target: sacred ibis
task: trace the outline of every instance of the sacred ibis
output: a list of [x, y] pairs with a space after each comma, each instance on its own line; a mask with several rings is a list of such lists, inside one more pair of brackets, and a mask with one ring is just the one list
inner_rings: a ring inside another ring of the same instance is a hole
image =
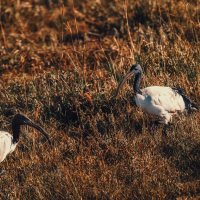
[[6, 156], [14, 151], [19, 141], [20, 131], [20, 126], [23, 125], [28, 125], [36, 129], [43, 134], [50, 144], [51, 143], [49, 137], [45, 130], [36, 124], [28, 118], [25, 116], [21, 114], [16, 114], [13, 119], [12, 122], [12, 129], [13, 135], [12, 135], [9, 133], [4, 131], [0, 131], [0, 162], [2, 162], [6, 157]]
[[140, 86], [142, 74], [142, 69], [140, 65], [138, 64], [134, 64], [118, 86], [116, 94], [116, 97], [124, 84], [126, 80], [135, 74], [135, 77], [133, 87], [135, 94], [135, 99], [136, 105], [142, 109], [143, 111], [154, 115], [159, 117], [159, 123], [164, 123], [163, 134], [163, 136], [166, 136], [167, 130], [168, 125], [169, 127], [169, 122], [171, 121], [174, 114], [181, 113], [185, 111], [187, 111], [191, 112], [192, 110], [196, 110], [198, 109], [197, 105], [192, 102], [189, 98], [184, 95], [181, 89], [172, 88], [163, 86], [153, 86], [147, 87], [143, 89], [140, 89]]

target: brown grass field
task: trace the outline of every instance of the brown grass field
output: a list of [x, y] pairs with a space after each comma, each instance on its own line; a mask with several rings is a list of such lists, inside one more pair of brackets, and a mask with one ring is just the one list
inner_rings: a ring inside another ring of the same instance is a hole
[[11, 122], [13, 115], [21, 111], [46, 129], [50, 136], [53, 143], [51, 147], [36, 131], [29, 128], [23, 127], [21, 137], [17, 149], [2, 162], [0, 168], [7, 171], [0, 175], [0, 200], [46, 199], [50, 200], [75, 199], [91, 200], [96, 199], [106, 200], [111, 199], [167, 199], [200, 199], [200, 117], [199, 112], [174, 118], [173, 125], [168, 134], [166, 144], [161, 141], [162, 126], [158, 127], [153, 134], [151, 130], [151, 119], [135, 106], [131, 80], [126, 84], [117, 99], [112, 98], [120, 81], [131, 65], [136, 62], [142, 65], [144, 72], [142, 86], [159, 85], [183, 88], [188, 96], [200, 106], [200, 0], [194, 0], [96, 0], [31, 0], [0, 0], [0, 124], [2, 130], [11, 131]]

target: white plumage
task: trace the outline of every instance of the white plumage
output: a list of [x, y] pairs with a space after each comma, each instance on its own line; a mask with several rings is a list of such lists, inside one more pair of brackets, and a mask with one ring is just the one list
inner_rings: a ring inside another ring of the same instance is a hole
[[172, 115], [177, 113], [178, 111], [182, 113], [185, 109], [185, 104], [181, 95], [176, 92], [171, 88], [170, 87], [152, 86], [153, 87], [148, 87], [141, 90], [142, 94], [137, 93], [135, 97], [135, 101], [137, 106], [139, 107], [143, 110], [151, 114], [158, 115], [156, 116], [160, 116], [161, 119], [163, 119], [165, 124], [167, 124], [171, 119]]
[[135, 101], [137, 106], [141, 108], [144, 112], [158, 116], [160, 120], [159, 122], [163, 123], [166, 125], [164, 129], [164, 134], [166, 134], [166, 129], [168, 124], [171, 120], [173, 115], [175, 114], [184, 112], [186, 110], [190, 111], [193, 110], [197, 109], [197, 106], [193, 103], [184, 95], [180, 89], [171, 88], [169, 87], [157, 86], [153, 86], [147, 87], [143, 89], [140, 89], [140, 85], [142, 73], [142, 69], [140, 65], [136, 64], [131, 67], [131, 68], [130, 72], [126, 74], [124, 78], [118, 87], [116, 97], [118, 94], [120, 89], [128, 78], [135, 74], [134, 86], [133, 86], [135, 93]]
[[17, 145], [17, 143], [13, 144], [12, 139], [13, 141], [13, 139], [12, 135], [7, 132], [3, 131], [0, 131], [0, 162], [2, 162], [6, 157], [6, 156], [14, 151]]
[[14, 151], [17, 145], [19, 140], [20, 130], [20, 126], [23, 125], [28, 125], [35, 128], [43, 134], [49, 142], [50, 144], [50, 141], [47, 133], [41, 127], [37, 125], [28, 118], [21, 114], [18, 114], [14, 116], [12, 123], [12, 127], [13, 135], [12, 135], [9, 133], [4, 131], [0, 131], [0, 162], [2, 162], [6, 157], [6, 156]]

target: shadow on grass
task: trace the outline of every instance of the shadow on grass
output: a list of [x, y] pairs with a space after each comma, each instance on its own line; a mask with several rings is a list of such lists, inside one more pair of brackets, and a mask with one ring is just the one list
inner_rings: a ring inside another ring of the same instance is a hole
[[[51, 99], [51, 106], [44, 106], [45, 119], [52, 118], [56, 119], [61, 129], [66, 128], [73, 127], [80, 128], [82, 131], [85, 138], [93, 134], [94, 131], [98, 132], [100, 135], [111, 134], [122, 127], [133, 125], [131, 128], [136, 134], [141, 134], [142, 130], [142, 121], [137, 121], [132, 118], [127, 112], [127, 103], [132, 101], [129, 99], [107, 99], [102, 95], [97, 98], [91, 102], [85, 97], [80, 95], [76, 95], [72, 96], [68, 95], [63, 99], [59, 96], [55, 97]], [[112, 121], [114, 117], [114, 122]], [[129, 123], [126, 121], [129, 120]], [[122, 119], [122, 121], [119, 120]]]
[[[177, 143], [165, 145], [166, 146], [162, 146], [161, 151], [160, 153], [165, 157], [169, 159], [175, 165], [177, 169], [180, 173], [180, 176], [181, 182], [194, 181], [199, 180], [200, 178], [200, 143], [195, 143], [195, 141], [191, 141], [190, 146], [185, 145], [182, 143], [177, 144]], [[191, 144], [192, 142], [192, 146]]]

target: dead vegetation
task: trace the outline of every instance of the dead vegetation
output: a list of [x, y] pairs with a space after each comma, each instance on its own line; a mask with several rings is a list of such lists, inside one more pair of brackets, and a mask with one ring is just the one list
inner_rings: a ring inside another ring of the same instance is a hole
[[154, 85], [180, 86], [195, 102], [200, 103], [199, 76], [200, 31], [199, 27], [200, 5], [199, 0], [162, 1], [148, 0], [107, 1], [101, 0], [91, 1], [87, 0], [77, 1], [46, 0], [42, 1], [4, 0], [0, 2], [0, 97], [1, 129], [11, 131], [10, 122], [13, 115], [18, 112], [23, 112], [42, 125], [50, 134], [54, 145], [49, 148], [31, 129], [29, 134], [22, 134], [21, 140], [16, 151], [1, 164], [1, 169], [5, 169], [7, 173], [0, 176], [0, 199], [7, 199], [163, 199], [200, 198], [200, 140], [199, 113], [194, 114], [174, 120], [174, 126], [168, 137], [168, 145], [163, 145], [161, 141], [161, 126], [154, 134], [150, 134], [150, 119], [134, 106], [131, 80], [126, 86], [118, 99], [112, 98], [118, 83], [134, 61], [141, 64], [144, 70], [143, 86]]

